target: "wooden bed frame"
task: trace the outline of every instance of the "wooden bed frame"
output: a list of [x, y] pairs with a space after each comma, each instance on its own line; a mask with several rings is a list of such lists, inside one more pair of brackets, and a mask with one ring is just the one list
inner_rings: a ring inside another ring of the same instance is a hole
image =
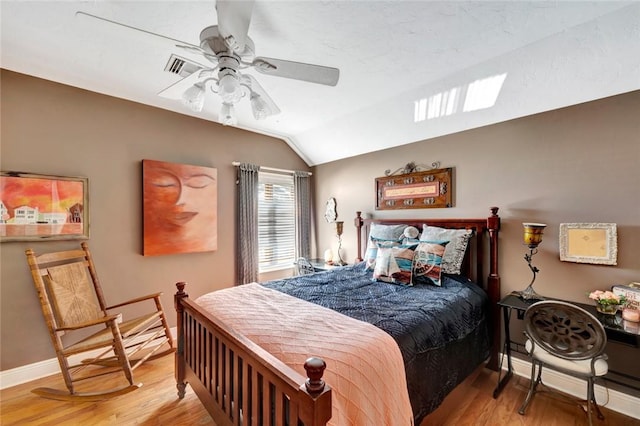
[[[175, 372], [179, 398], [184, 398], [187, 382], [218, 425], [297, 425], [316, 426], [325, 425], [331, 417], [331, 388], [321, 379], [326, 365], [320, 358], [309, 358], [305, 364], [307, 378], [295, 371], [243, 335], [235, 331], [191, 300], [184, 290], [186, 283], [178, 282], [175, 297], [175, 306], [177, 313], [177, 346]], [[490, 325], [493, 332], [491, 355], [487, 367], [497, 371], [500, 333], [498, 303], [500, 296], [500, 278], [498, 274], [498, 233], [500, 225], [497, 207], [491, 207], [491, 216], [484, 219], [395, 219], [383, 220], [363, 219], [359, 211], [354, 221], [357, 231], [358, 261], [362, 260], [363, 241], [367, 241], [370, 223], [391, 224], [405, 224], [421, 228], [422, 224], [458, 229], [474, 229], [476, 243], [470, 245], [470, 253], [466, 256], [464, 271], [487, 291], [491, 302]], [[488, 234], [489, 260], [489, 274], [486, 280], [482, 280], [486, 249], [485, 233]]]

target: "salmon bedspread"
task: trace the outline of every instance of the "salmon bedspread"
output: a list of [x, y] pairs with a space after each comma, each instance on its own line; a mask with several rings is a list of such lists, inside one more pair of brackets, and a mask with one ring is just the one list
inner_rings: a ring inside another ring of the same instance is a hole
[[323, 378], [332, 388], [332, 417], [329, 424], [334, 426], [413, 425], [413, 414], [409, 399], [402, 355], [394, 339], [388, 334], [371, 324], [348, 317], [332, 310], [265, 287], [256, 283], [211, 292], [196, 299], [197, 303], [238, 332], [244, 335], [305, 377], [304, 361], [311, 356], [323, 358], [327, 365]]
[[372, 279], [372, 271], [366, 269], [365, 261], [356, 264], [333, 269], [329, 271], [308, 274], [261, 283], [263, 286], [327, 308], [357, 320], [372, 324], [390, 335], [396, 342], [403, 356], [409, 397], [414, 414], [414, 424], [419, 425], [427, 415], [435, 410], [452, 390], [488, 358], [490, 346], [490, 337], [488, 324], [489, 300], [483, 289], [463, 276], [443, 274], [441, 285], [421, 284], [410, 286], [380, 282]]

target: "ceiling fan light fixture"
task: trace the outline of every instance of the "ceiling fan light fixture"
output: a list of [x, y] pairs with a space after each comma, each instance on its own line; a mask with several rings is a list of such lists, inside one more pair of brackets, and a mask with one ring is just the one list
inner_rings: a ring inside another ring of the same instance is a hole
[[234, 104], [238, 102], [242, 96], [242, 92], [240, 83], [238, 78], [235, 72], [226, 70], [219, 73], [218, 92], [224, 103]]
[[217, 0], [216, 5], [218, 22], [203, 29], [200, 34], [200, 44], [197, 45], [86, 13], [78, 12], [79, 14], [169, 40], [177, 47], [191, 53], [201, 54], [213, 65], [204, 65], [172, 54], [170, 61], [165, 70], [184, 77], [157, 94], [168, 99], [181, 100], [187, 107], [196, 112], [202, 112], [204, 105], [204, 93], [207, 88], [218, 95], [222, 103], [218, 121], [226, 125], [233, 125], [237, 123], [235, 107], [245, 95], [250, 98], [252, 113], [257, 121], [281, 113], [280, 109], [252, 75], [241, 73], [243, 69], [251, 68], [260, 73], [278, 77], [332, 86], [338, 84], [339, 70], [335, 68], [272, 58], [255, 56], [255, 46], [248, 34], [254, 1]]
[[229, 103], [224, 102], [221, 107], [219, 115], [219, 119], [222, 124], [226, 126], [233, 126], [237, 124], [237, 117], [235, 111], [234, 105]]
[[185, 105], [195, 112], [201, 112], [204, 106], [205, 96], [204, 88], [202, 84], [199, 83], [192, 86], [183, 93], [182, 100]]

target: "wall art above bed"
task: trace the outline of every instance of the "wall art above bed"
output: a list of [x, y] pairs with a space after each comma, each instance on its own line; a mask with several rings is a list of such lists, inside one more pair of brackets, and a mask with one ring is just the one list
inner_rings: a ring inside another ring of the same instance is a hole
[[0, 179], [0, 242], [17, 241], [35, 241], [85, 239], [89, 238], [88, 185], [88, 179], [84, 177], [72, 177], [54, 176], [6, 171], [2, 171]]
[[[424, 171], [418, 171], [420, 167], [410, 163], [393, 173], [387, 170], [384, 177], [376, 178], [376, 210], [386, 210], [432, 208], [444, 208], [453, 207], [452, 194], [453, 190], [452, 179], [453, 168], [436, 168]], [[401, 170], [403, 174], [394, 174]], [[437, 167], [438, 163], [432, 163]]]

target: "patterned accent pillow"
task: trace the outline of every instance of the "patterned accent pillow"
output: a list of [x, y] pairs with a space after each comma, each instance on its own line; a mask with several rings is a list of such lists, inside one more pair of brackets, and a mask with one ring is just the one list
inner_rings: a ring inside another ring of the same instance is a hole
[[412, 266], [414, 277], [414, 283], [423, 283], [434, 284], [440, 287], [441, 283], [442, 262], [445, 251], [445, 247], [449, 242], [437, 241], [422, 241], [416, 248]]
[[386, 240], [375, 238], [370, 238], [368, 244], [366, 252], [364, 258], [366, 269], [373, 270], [376, 262], [376, 258], [379, 250], [379, 248], [388, 248], [401, 245], [401, 241], [397, 240]]
[[442, 272], [446, 273], [459, 275], [461, 272], [462, 265], [468, 245], [469, 240], [473, 234], [473, 230], [459, 229], [449, 229], [431, 226], [424, 224], [422, 233], [420, 237], [420, 241], [450, 241], [446, 248], [442, 262]]
[[385, 282], [403, 285], [412, 286], [413, 262], [415, 250], [418, 245], [412, 245], [408, 246], [386, 247], [379, 248], [375, 263], [373, 275], [373, 279]]
[[390, 247], [396, 245], [400, 245], [402, 241], [403, 233], [407, 225], [403, 224], [395, 225], [385, 225], [372, 223], [370, 227], [369, 237], [367, 241], [367, 247], [364, 258], [367, 269], [373, 270], [377, 253], [378, 247]]

